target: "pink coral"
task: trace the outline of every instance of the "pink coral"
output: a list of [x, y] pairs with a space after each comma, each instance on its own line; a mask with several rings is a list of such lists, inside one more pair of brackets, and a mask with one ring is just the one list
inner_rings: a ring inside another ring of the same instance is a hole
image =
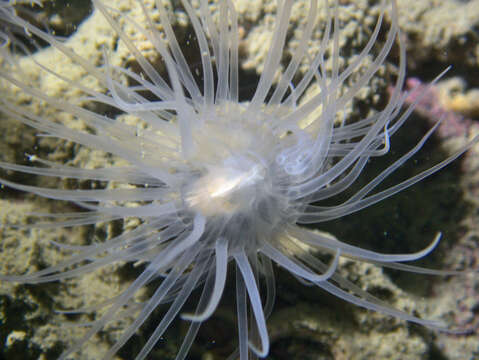
[[443, 138], [445, 138], [468, 135], [472, 122], [472, 121], [457, 113], [448, 109], [442, 102], [438, 90], [437, 85], [430, 86], [424, 83], [419, 79], [415, 77], [411, 77], [405, 80], [406, 90], [410, 92], [405, 101], [406, 104], [412, 104], [419, 98], [420, 98], [415, 109], [420, 115], [435, 123], [437, 121], [443, 117], [443, 122], [438, 128], [436, 133]]

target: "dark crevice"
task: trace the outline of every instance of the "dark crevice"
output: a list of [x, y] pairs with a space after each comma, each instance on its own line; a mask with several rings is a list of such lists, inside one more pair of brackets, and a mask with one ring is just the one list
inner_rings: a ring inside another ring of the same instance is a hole
[[[54, 36], [58, 39], [63, 41], [74, 34], [81, 23], [91, 15], [93, 8], [91, 0], [52, 0], [43, 2], [43, 6], [20, 4], [13, 6], [19, 17], [24, 19], [34, 26]], [[0, 27], [0, 32], [2, 31], [15, 37], [16, 41], [24, 45], [31, 54], [37, 51], [49, 46], [49, 43], [32, 34], [27, 34], [22, 27], [4, 22]], [[12, 45], [12, 50], [21, 54], [25, 53], [21, 47]]]

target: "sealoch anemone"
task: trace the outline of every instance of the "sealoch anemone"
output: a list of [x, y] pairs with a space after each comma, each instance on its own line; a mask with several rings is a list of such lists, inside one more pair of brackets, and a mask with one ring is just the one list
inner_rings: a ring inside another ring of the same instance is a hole
[[[274, 32], [257, 86], [249, 102], [239, 102], [239, 31], [234, 3], [230, 0], [217, 1], [214, 13], [208, 0], [181, 1], [199, 49], [200, 67], [194, 73], [177, 39], [163, 1], [156, 0], [157, 17], [153, 18], [142, 1], [137, 2], [145, 16], [143, 25], [98, 0], [93, 0], [96, 11], [100, 11], [134, 58], [139, 70], [112, 64], [106, 49], [100, 66], [81, 56], [48, 30], [42, 30], [17, 15], [10, 5], [0, 5], [0, 18], [5, 25], [2, 36], [0, 81], [6, 88], [15, 87], [32, 99], [83, 122], [83, 127], [70, 127], [7, 101], [8, 96], [0, 98], [0, 112], [39, 131], [44, 136], [67, 140], [122, 159], [127, 165], [90, 169], [68, 166], [30, 155], [31, 166], [0, 162], [0, 169], [27, 174], [107, 183], [105, 188], [63, 189], [27, 185], [2, 177], [1, 185], [54, 200], [68, 201], [84, 211], [32, 215], [46, 220], [25, 227], [51, 228], [98, 224], [136, 218], [138, 225], [101, 243], [79, 246], [53, 242], [59, 249], [76, 253], [67, 261], [24, 275], [0, 275], [2, 281], [39, 284], [77, 277], [118, 262], [143, 264], [143, 270], [126, 289], [93, 307], [65, 312], [102, 311], [102, 315], [86, 325], [85, 333], [60, 355], [60, 359], [74, 358], [90, 340], [112, 322], [134, 313], [134, 319], [101, 357], [111, 360], [162, 303], [170, 305], [135, 358], [145, 360], [177, 316], [190, 325], [175, 359], [185, 359], [202, 323], [211, 317], [220, 302], [230, 269], [235, 279], [238, 348], [230, 358], [267, 357], [270, 345], [266, 321], [273, 308], [275, 293], [273, 264], [280, 266], [305, 283], [315, 285], [347, 302], [437, 330], [454, 331], [442, 320], [426, 320], [394, 308], [339, 275], [336, 270], [341, 257], [415, 273], [438, 275], [457, 274], [461, 272], [433, 270], [405, 264], [428, 255], [440, 241], [440, 233], [421, 251], [408, 254], [380, 253], [354, 246], [303, 226], [311, 223], [320, 229], [321, 223], [352, 214], [396, 194], [440, 170], [478, 142], [478, 137], [443, 161], [402, 182], [382, 190], [376, 187], [418, 152], [437, 127], [441, 119], [411, 149], [347, 199], [332, 205], [320, 203], [348, 191], [371, 159], [385, 155], [390, 151], [390, 139], [403, 125], [420, 99], [403, 109], [407, 93], [403, 92], [406, 65], [405, 50], [399, 33], [396, 1], [381, 1], [381, 11], [366, 46], [347, 66], [340, 63], [338, 2], [311, 0], [287, 64], [282, 63], [294, 0], [279, 0]], [[84, 93], [77, 103], [49, 96], [25, 79], [16, 59], [31, 52], [17, 34], [20, 30], [34, 42], [43, 41], [87, 71], [101, 89], [72, 80], [51, 65], [33, 61], [41, 71]], [[341, 115], [384, 64], [392, 48], [397, 45], [399, 53], [397, 79], [383, 109], [353, 122]], [[133, 28], [162, 59], [163, 71], [158, 70], [120, 25], [121, 21]], [[309, 42], [320, 24], [324, 33], [316, 53], [309, 53]], [[201, 293], [195, 311], [184, 311], [184, 305], [197, 288]], [[154, 287], [147, 301], [136, 301], [135, 297], [145, 286]], [[330, 256], [327, 262], [302, 249], [306, 247]], [[326, 23], [315, 24], [320, 10], [326, 13]], [[128, 114], [130, 121], [118, 121], [113, 114]], [[378, 50], [373, 51], [382, 32], [385, 38]], [[310, 97], [304, 95], [314, 85], [319, 91]], [[386, 10], [390, 18], [389, 27], [383, 24]]]

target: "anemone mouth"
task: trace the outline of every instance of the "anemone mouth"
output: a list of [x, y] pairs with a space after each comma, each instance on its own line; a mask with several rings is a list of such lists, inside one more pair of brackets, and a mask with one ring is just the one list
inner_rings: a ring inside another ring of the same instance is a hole
[[[162, 1], [155, 1], [159, 26], [142, 1], [138, 3], [145, 20], [144, 25], [98, 0], [93, 0], [96, 8], [141, 67], [140, 75], [110, 59], [105, 50], [100, 67], [75, 52], [57, 38], [16, 15], [6, 7], [0, 7], [0, 18], [49, 43], [54, 50], [78, 65], [95, 80], [95, 86], [83, 83], [32, 57], [32, 65], [82, 94], [81, 100], [110, 106], [137, 119], [138, 123], [121, 122], [71, 100], [54, 97], [22, 78], [24, 73], [7, 47], [0, 47], [0, 55], [11, 71], [0, 69], [0, 78], [22, 93], [85, 123], [80, 129], [0, 99], [1, 112], [52, 137], [64, 139], [114, 155], [128, 165], [88, 169], [63, 165], [37, 158], [41, 166], [26, 166], [1, 162], [1, 169], [51, 177], [90, 179], [123, 184], [102, 189], [56, 189], [20, 184], [0, 177], [0, 184], [55, 200], [70, 201], [86, 211], [82, 212], [36, 216], [60, 221], [35, 226], [47, 228], [82, 225], [137, 218], [140, 224], [99, 244], [73, 246], [54, 241], [58, 248], [75, 252], [68, 260], [28, 275], [0, 275], [2, 281], [38, 284], [78, 277], [117, 262], [142, 262], [145, 268], [121, 293], [96, 305], [72, 312], [101, 312], [72, 346], [60, 354], [62, 360], [74, 355], [111, 322], [124, 319], [126, 313], [135, 312], [135, 317], [103, 356], [110, 360], [133, 336], [160, 304], [170, 305], [135, 358], [146, 359], [197, 287], [202, 289], [195, 311], [181, 315], [190, 325], [175, 359], [185, 359], [202, 322], [210, 318], [221, 301], [230, 263], [235, 270], [237, 328], [239, 349], [231, 356], [246, 360], [250, 355], [267, 357], [270, 343], [266, 321], [273, 308], [275, 292], [273, 262], [307, 284], [313, 284], [352, 304], [436, 329], [447, 330], [444, 322], [424, 319], [393, 308], [337, 273], [340, 257], [411, 272], [436, 275], [456, 275], [461, 272], [430, 270], [403, 263], [423, 258], [435, 248], [441, 237], [439, 233], [428, 246], [414, 253], [387, 254], [350, 245], [330, 236], [302, 228], [299, 224], [318, 224], [351, 214], [394, 195], [437, 172], [479, 141], [478, 137], [440, 163], [396, 185], [377, 192], [377, 186], [419, 151], [440, 123], [432, 127], [414, 147], [344, 201], [323, 207], [317, 202], [342, 193], [355, 182], [369, 160], [389, 153], [390, 139], [404, 123], [420, 99], [402, 111], [406, 96], [402, 91], [406, 71], [405, 50], [400, 38], [396, 2], [390, 3], [391, 21], [383, 43], [375, 55], [371, 55], [383, 25], [387, 1], [381, 1], [377, 22], [364, 48], [348, 64], [340, 65], [339, 2], [332, 7], [325, 1], [326, 22], [318, 50], [311, 55], [307, 50], [314, 31], [320, 1], [312, 0], [287, 66], [280, 65], [295, 4], [293, 0], [278, 1], [277, 19], [256, 91], [249, 103], [238, 103], [238, 15], [231, 0], [219, 1], [216, 19], [207, 0], [200, 0], [196, 8], [186, 0], [181, 1], [201, 52], [202, 83], [198, 83], [184, 55]], [[400, 51], [397, 79], [385, 108], [354, 123], [338, 120], [338, 112], [343, 110], [379, 72], [396, 41]], [[168, 78], [164, 79], [134, 43], [122, 24], [137, 32], [163, 60]], [[325, 263], [303, 249], [308, 247], [328, 253], [332, 259]], [[154, 288], [149, 297], [140, 303], [134, 301], [140, 290], [149, 285]], [[320, 91], [308, 98], [304, 95], [313, 83]], [[154, 102], [144, 97], [144, 93], [154, 94]], [[339, 91], [349, 81], [351, 87]]]
[[240, 160], [241, 164], [235, 159], [225, 159], [231, 165], [222, 167], [208, 169], [206, 173], [193, 183], [186, 192], [185, 201], [188, 207], [194, 211], [197, 211], [206, 216], [225, 214], [226, 216], [240, 212], [244, 212], [253, 208], [253, 202], [263, 191], [257, 189], [265, 180], [265, 176], [266, 170], [258, 164], [251, 165], [249, 161]]

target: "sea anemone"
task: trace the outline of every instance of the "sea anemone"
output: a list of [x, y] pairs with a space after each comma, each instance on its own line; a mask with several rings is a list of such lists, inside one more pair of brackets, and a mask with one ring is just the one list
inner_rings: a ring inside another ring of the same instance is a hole
[[[96, 11], [100, 11], [134, 58], [139, 71], [111, 64], [106, 48], [101, 67], [82, 57], [47, 30], [42, 30], [17, 15], [10, 6], [0, 6], [0, 20], [9, 26], [20, 29], [35, 42], [44, 41], [87, 71], [103, 90], [70, 79], [53, 66], [34, 61], [37, 68], [85, 94], [77, 103], [52, 97], [27, 81], [15, 59], [31, 52], [15, 34], [4, 30], [0, 53], [4, 66], [0, 71], [0, 80], [9, 83], [33, 99], [83, 122], [84, 126], [72, 128], [0, 98], [0, 112], [40, 131], [43, 136], [59, 138], [104, 152], [129, 163], [124, 166], [85, 169], [60, 164], [32, 155], [28, 159], [42, 166], [28, 166], [0, 161], [1, 169], [29, 174], [109, 183], [105, 188], [61, 189], [27, 185], [1, 177], [2, 185], [51, 199], [71, 202], [85, 211], [56, 214], [33, 214], [38, 217], [58, 220], [28, 225], [41, 228], [70, 227], [133, 218], [139, 219], [137, 226], [101, 243], [77, 246], [54, 242], [60, 249], [77, 252], [69, 260], [30, 274], [0, 276], [1, 281], [38, 284], [80, 276], [116, 262], [143, 263], [144, 270], [125, 290], [94, 307], [69, 312], [104, 310], [103, 315], [89, 324], [83, 336], [61, 354], [60, 359], [70, 358], [109, 323], [135, 312], [135, 318], [102, 358], [111, 359], [138, 330], [161, 303], [170, 306], [135, 359], [145, 359], [177, 316], [191, 324], [175, 359], [185, 359], [202, 322], [211, 317], [222, 298], [229, 270], [235, 269], [238, 349], [231, 357], [268, 356], [269, 342], [266, 320], [273, 308], [275, 293], [273, 262], [287, 270], [304, 283], [315, 285], [347, 302], [434, 329], [448, 330], [448, 325], [439, 320], [423, 319], [391, 307], [338, 274], [336, 270], [341, 256], [413, 273], [444, 275], [458, 272], [432, 270], [404, 264], [428, 255], [440, 241], [440, 233], [423, 250], [409, 254], [387, 254], [359, 248], [303, 226], [337, 219], [377, 203], [413, 185], [451, 163], [479, 140], [475, 139], [443, 161], [406, 180], [379, 192], [377, 186], [418, 152], [437, 127], [441, 119], [410, 150], [346, 200], [333, 205], [320, 203], [348, 190], [372, 158], [383, 156], [390, 151], [390, 139], [406, 121], [419, 100], [404, 109], [405, 49], [399, 33], [396, 1], [381, 1], [381, 13], [366, 45], [346, 67], [340, 63], [338, 1], [331, 7], [327, 1], [312, 0], [288, 62], [284, 64], [282, 55], [286, 45], [294, 0], [280, 0], [273, 36], [254, 95], [246, 102], [239, 102], [239, 33], [233, 0], [218, 0], [216, 14], [207, 0], [181, 2], [193, 30], [201, 65], [198, 74], [194, 73], [177, 39], [163, 1], [157, 0], [158, 24], [141, 1], [137, 1], [146, 18], [144, 26], [99, 0], [93, 0]], [[395, 44], [399, 54], [398, 76], [386, 105], [379, 111], [353, 122], [345, 118], [345, 110], [380, 69]], [[135, 29], [162, 58], [163, 71], [155, 67], [120, 26], [120, 20]], [[327, 12], [319, 49], [310, 54], [309, 42], [317, 28], [316, 20], [319, 10]], [[187, 300], [196, 288], [203, 289], [194, 314], [182, 310]], [[146, 302], [135, 301], [135, 295], [145, 286], [156, 286]], [[326, 263], [304, 249], [304, 245], [329, 256]], [[372, 51], [382, 31], [385, 40], [376, 52]], [[114, 114], [128, 114], [130, 122], [116, 120]], [[304, 96], [313, 85], [320, 89], [315, 95]], [[389, 9], [390, 26], [384, 27], [385, 10]], [[110, 116], [95, 109], [110, 109]]]

